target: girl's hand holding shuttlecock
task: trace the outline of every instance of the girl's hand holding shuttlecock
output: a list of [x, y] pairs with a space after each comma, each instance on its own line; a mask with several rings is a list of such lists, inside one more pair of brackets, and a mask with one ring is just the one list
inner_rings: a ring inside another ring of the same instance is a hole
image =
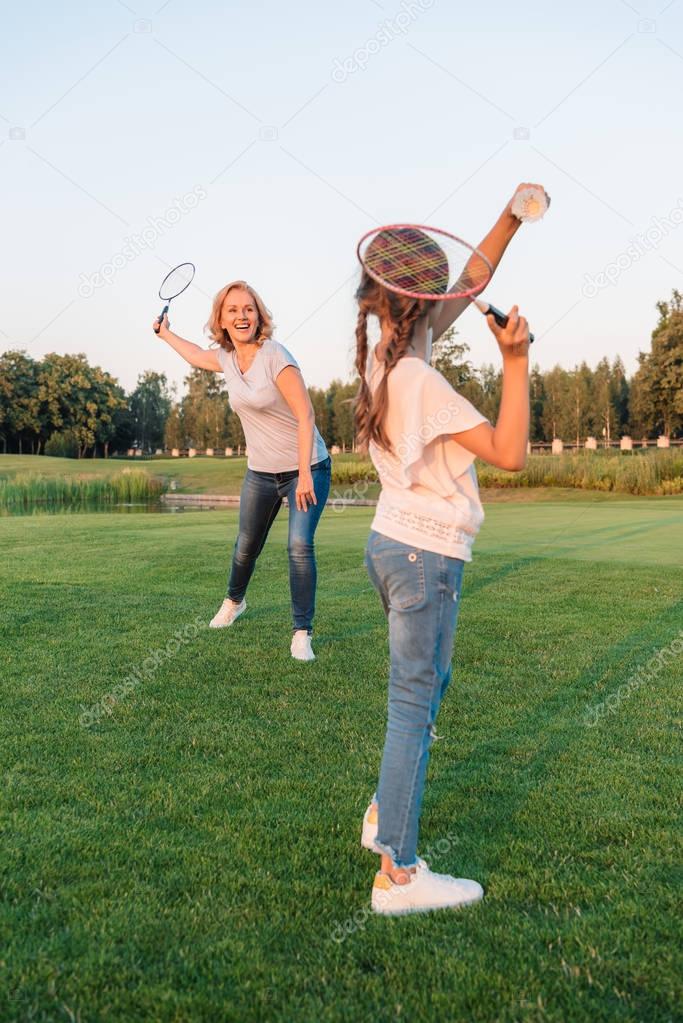
[[542, 185], [533, 183], [522, 183], [517, 188], [507, 209], [510, 215], [514, 217], [520, 223], [530, 223], [540, 220], [545, 214], [550, 204], [550, 198], [545, 191]]

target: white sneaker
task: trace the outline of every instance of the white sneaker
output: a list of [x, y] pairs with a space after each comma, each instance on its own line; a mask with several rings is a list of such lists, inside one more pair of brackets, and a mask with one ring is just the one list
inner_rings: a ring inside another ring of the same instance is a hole
[[231, 599], [225, 599], [222, 604], [221, 607], [209, 624], [210, 628], [223, 628], [232, 625], [237, 618], [246, 610], [246, 602], [244, 598], [238, 606]]
[[315, 656], [312, 650], [311, 641], [311, 637], [306, 629], [301, 630], [297, 630], [293, 635], [290, 648], [292, 657], [298, 660], [305, 661], [311, 661], [315, 660]]
[[373, 912], [384, 915], [404, 915], [448, 908], [455, 909], [480, 901], [484, 894], [483, 888], [478, 882], [434, 873], [421, 860], [407, 884], [395, 884], [388, 875], [378, 872], [375, 877], [372, 892], [371, 904]]

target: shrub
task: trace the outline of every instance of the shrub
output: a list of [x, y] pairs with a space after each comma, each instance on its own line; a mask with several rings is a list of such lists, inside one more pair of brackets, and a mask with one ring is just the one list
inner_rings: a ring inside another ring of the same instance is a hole
[[44, 454], [48, 456], [60, 457], [77, 458], [79, 453], [79, 445], [75, 435], [72, 430], [67, 430], [60, 432], [54, 432], [46, 442], [44, 448]]

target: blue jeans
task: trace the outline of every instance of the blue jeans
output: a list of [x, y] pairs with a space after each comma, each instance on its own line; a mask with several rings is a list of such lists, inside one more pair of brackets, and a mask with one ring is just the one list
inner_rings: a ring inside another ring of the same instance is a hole
[[376, 797], [378, 805], [378, 844], [396, 866], [410, 867], [416, 864], [419, 819], [430, 747], [435, 736], [434, 725], [441, 702], [451, 679], [451, 661], [464, 565], [462, 560], [411, 547], [371, 530], [364, 560], [371, 580], [379, 594], [389, 625], [390, 668], [387, 731]]
[[239, 531], [235, 545], [227, 595], [233, 601], [240, 602], [244, 597], [258, 558], [282, 503], [283, 498], [287, 496], [289, 507], [288, 552], [289, 558], [289, 574], [294, 630], [306, 629], [310, 634], [314, 615], [317, 574], [314, 547], [314, 534], [328, 497], [331, 479], [331, 460], [329, 457], [311, 466], [316, 503], [304, 511], [297, 509], [295, 496], [299, 472], [295, 470], [279, 473], [260, 472], [247, 469], [240, 494]]

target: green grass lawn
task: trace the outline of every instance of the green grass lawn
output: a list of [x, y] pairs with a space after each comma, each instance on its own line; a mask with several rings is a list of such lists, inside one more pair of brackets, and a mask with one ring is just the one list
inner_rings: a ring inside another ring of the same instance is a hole
[[[3, 668], [0, 1019], [4, 1021], [413, 1021], [670, 1021], [681, 1018], [679, 835], [675, 831], [682, 654], [674, 655], [646, 683], [624, 689], [655, 651], [669, 647], [683, 629], [683, 503], [679, 500], [592, 500], [492, 505], [466, 577], [451, 689], [442, 709], [423, 808], [421, 849], [436, 870], [478, 878], [487, 889], [484, 902], [465, 911], [391, 920], [367, 913], [376, 858], [359, 848], [360, 818], [375, 784], [385, 725], [387, 654], [385, 623], [361, 562], [372, 509], [327, 511], [318, 532], [320, 582], [314, 664], [297, 664], [290, 657], [285, 516], [276, 523], [249, 592], [249, 612], [229, 631], [186, 628], [211, 617], [222, 597], [236, 522], [235, 511], [126, 517], [109, 514], [7, 518], [0, 521]], [[148, 675], [91, 728], [78, 722], [137, 669]]]

